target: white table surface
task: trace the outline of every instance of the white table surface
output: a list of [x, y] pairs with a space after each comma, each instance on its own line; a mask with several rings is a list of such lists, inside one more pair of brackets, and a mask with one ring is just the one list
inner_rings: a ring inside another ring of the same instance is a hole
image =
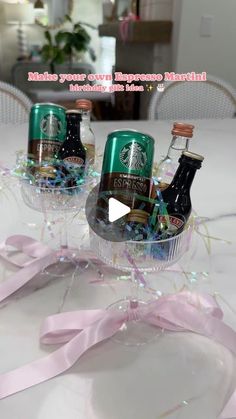
[[[151, 343], [138, 348], [121, 346], [110, 340], [91, 350], [67, 373], [41, 385], [0, 401], [0, 418], [7, 419], [160, 419], [166, 417], [170, 419], [215, 419], [236, 384], [235, 359], [227, 349], [206, 338], [188, 333], [166, 333]], [[208, 223], [209, 232], [213, 236], [231, 241], [227, 243], [217, 240], [211, 240], [211, 251], [209, 255], [200, 236], [195, 236], [190, 254], [181, 263], [185, 270], [197, 272], [197, 281], [193, 282], [193, 274], [187, 282], [184, 275], [170, 273], [150, 275], [147, 282], [157, 289], [172, 291], [181, 288], [184, 284], [197, 291], [204, 290], [218, 293], [218, 299], [225, 311], [225, 320], [236, 328], [236, 319], [233, 310], [236, 302], [235, 265], [236, 246], [235, 241], [236, 226], [234, 215], [236, 211], [235, 171], [236, 141], [236, 120], [195, 121], [196, 130], [191, 145], [191, 150], [204, 155], [205, 159], [202, 168], [196, 175], [192, 189], [193, 207], [199, 215], [212, 218], [222, 216], [216, 220]], [[54, 279], [45, 287], [35, 292], [29, 288], [0, 308], [0, 372], [4, 372], [43, 356], [55, 348], [40, 347], [38, 338], [41, 321], [48, 315], [57, 312], [70, 277], [63, 279]], [[0, 183], [1, 226], [0, 240], [17, 233], [27, 234], [38, 239], [51, 240], [47, 229], [42, 234], [42, 215], [26, 207], [22, 201], [17, 183], [5, 178]], [[116, 280], [118, 273], [104, 269], [104, 284], [90, 284], [91, 273], [87, 271], [79, 275], [63, 310], [105, 307], [129, 292], [129, 282]], [[156, 138], [156, 161], [166, 150], [171, 138], [171, 122], [132, 121], [126, 122], [105, 122], [93, 124], [98, 149], [102, 150], [108, 133], [114, 129], [129, 127], [149, 133]], [[15, 126], [1, 125], [0, 162], [9, 168], [14, 165], [16, 150], [27, 148], [27, 125]], [[79, 247], [78, 239], [81, 235], [81, 227], [75, 219], [70, 240]], [[1, 281], [9, 274], [9, 270], [1, 263]], [[175, 412], [175, 407], [185, 400], [189, 403]], [[98, 278], [96, 270], [93, 271], [94, 279]], [[171, 414], [162, 417], [169, 409]]]

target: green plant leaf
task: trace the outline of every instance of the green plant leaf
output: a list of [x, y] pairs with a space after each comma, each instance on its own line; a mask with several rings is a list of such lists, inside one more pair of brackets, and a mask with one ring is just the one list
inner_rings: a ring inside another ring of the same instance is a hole
[[66, 43], [70, 44], [72, 41], [73, 37], [73, 33], [72, 33], [68, 31], [63, 31], [62, 33], [61, 31], [60, 38], [61, 36], [61, 41], [63, 41], [66, 45]]
[[58, 49], [55, 56], [54, 61], [55, 63], [59, 64], [63, 64], [66, 60], [66, 55], [65, 55], [63, 50]]
[[71, 44], [66, 44], [65, 46], [64, 44], [63, 51], [66, 56], [71, 56], [72, 52], [72, 48]]
[[50, 45], [46, 44], [44, 45], [43, 46], [41, 50], [41, 54], [43, 61], [47, 62], [48, 61], [52, 59], [54, 55], [54, 47]]
[[45, 37], [49, 44], [52, 45], [52, 37], [50, 32], [49, 31], [45, 31], [44, 34]]
[[64, 42], [67, 42], [67, 35], [66, 37], [63, 31], [59, 31], [55, 36], [55, 41], [57, 45], [59, 45]]
[[91, 37], [90, 36], [87, 32], [82, 29], [77, 31], [73, 34], [74, 38], [78, 38], [77, 39], [82, 41], [87, 44], [91, 41]]
[[72, 21], [71, 17], [67, 14], [65, 16], [65, 20], [66, 20], [72, 23]]
[[80, 52], [81, 51], [86, 51], [88, 47], [88, 43], [82, 38], [80, 37], [75, 35], [73, 39], [73, 41], [72, 45], [76, 51]]
[[[66, 59], [72, 60], [73, 54], [77, 52], [88, 52], [93, 62], [96, 58], [94, 50], [89, 46], [91, 39], [89, 34], [83, 25], [90, 28], [97, 29], [94, 26], [83, 22], [78, 22], [73, 25], [73, 29], [64, 31], [62, 30], [58, 31], [55, 35], [55, 39], [54, 41], [49, 31], [45, 31], [45, 36], [47, 43], [42, 47], [41, 54], [43, 60], [50, 63], [50, 66], [54, 66], [55, 63], [59, 64], [63, 63]], [[66, 19], [72, 23], [72, 19], [67, 14]]]
[[78, 22], [74, 27], [75, 28], [74, 33], [80, 34], [86, 39], [90, 40], [91, 38], [89, 34], [86, 30], [86, 29], [82, 27]]
[[73, 27], [74, 31], [75, 32], [82, 29], [82, 27], [80, 23], [78, 22], [74, 24], [74, 29]]

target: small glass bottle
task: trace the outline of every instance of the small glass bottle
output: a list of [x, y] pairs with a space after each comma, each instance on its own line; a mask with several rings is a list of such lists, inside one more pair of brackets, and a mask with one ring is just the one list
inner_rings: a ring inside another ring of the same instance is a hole
[[178, 163], [179, 159], [184, 151], [188, 151], [189, 145], [189, 139], [193, 137], [193, 132], [194, 126], [189, 124], [181, 123], [177, 123], [175, 122], [173, 126], [172, 133], [173, 137], [169, 148], [166, 157], [160, 161], [158, 168], [157, 178], [159, 183], [158, 189], [163, 190], [171, 183], [178, 167]]
[[80, 100], [76, 100], [76, 109], [80, 112], [82, 117], [81, 130], [81, 139], [86, 149], [87, 155], [87, 164], [92, 164], [92, 166], [95, 162], [95, 137], [93, 132], [91, 128], [91, 119], [92, 103], [90, 100], [84, 99], [78, 99]]

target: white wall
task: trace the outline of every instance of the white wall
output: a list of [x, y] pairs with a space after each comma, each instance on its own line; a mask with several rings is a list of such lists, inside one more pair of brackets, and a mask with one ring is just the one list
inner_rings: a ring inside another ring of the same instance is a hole
[[171, 45], [172, 53], [172, 62], [173, 70], [175, 70], [176, 69], [177, 61], [179, 46], [180, 34], [181, 22], [182, 12], [183, 0], [174, 0], [173, 2], [172, 17], [173, 24], [172, 39]]
[[[181, 72], [194, 71], [198, 72], [205, 71], [213, 75], [219, 76], [229, 82], [236, 87], [236, 25], [235, 21], [236, 11], [236, 0], [174, 0], [175, 5], [174, 14], [174, 36], [173, 40], [175, 44], [173, 48], [173, 66], [175, 72]], [[200, 37], [200, 31], [201, 15], [214, 15], [213, 32], [211, 37]]]

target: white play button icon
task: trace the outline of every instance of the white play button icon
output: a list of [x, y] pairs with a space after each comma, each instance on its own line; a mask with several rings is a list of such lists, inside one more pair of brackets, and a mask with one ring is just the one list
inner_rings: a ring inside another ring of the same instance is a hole
[[[93, 232], [106, 241], [115, 242], [123, 242], [129, 240], [128, 234], [126, 230], [126, 224], [129, 220], [124, 216], [132, 212], [133, 201], [130, 198], [130, 192], [126, 189], [120, 189], [116, 191], [112, 190], [112, 191], [99, 192], [100, 188], [100, 183], [90, 191], [86, 201], [85, 212], [86, 210], [86, 217], [89, 225]], [[124, 202], [128, 204], [131, 200], [130, 206], [124, 204]]]
[[108, 212], [109, 222], [113, 222], [121, 218], [127, 214], [131, 212], [131, 208], [114, 198], [110, 198], [108, 202]]

